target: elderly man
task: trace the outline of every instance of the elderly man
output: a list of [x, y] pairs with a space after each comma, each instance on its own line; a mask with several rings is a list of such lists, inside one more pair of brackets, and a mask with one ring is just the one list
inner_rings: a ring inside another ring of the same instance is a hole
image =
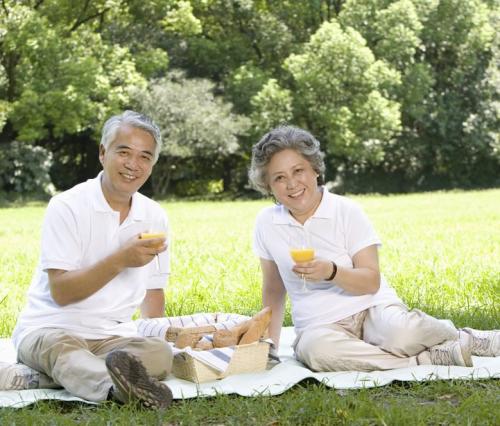
[[137, 192], [149, 177], [161, 150], [161, 136], [158, 128], [149, 117], [127, 110], [122, 114], [110, 118], [104, 125], [100, 147], [99, 158], [103, 168], [99, 175], [52, 198], [48, 206], [43, 224], [40, 262], [29, 289], [27, 306], [19, 317], [13, 336], [19, 361], [48, 376], [56, 383], [75, 395], [91, 401], [103, 401], [111, 397], [123, 403], [135, 401], [147, 407], [167, 408], [173, 399], [170, 389], [158, 380], [166, 377], [172, 366], [172, 351], [163, 339], [138, 337], [131, 317], [139, 306], [143, 317], [164, 317], [164, 291], [169, 269], [169, 261], [166, 239], [162, 237], [147, 239], [139, 237], [146, 232], [167, 233], [168, 220], [159, 204]]

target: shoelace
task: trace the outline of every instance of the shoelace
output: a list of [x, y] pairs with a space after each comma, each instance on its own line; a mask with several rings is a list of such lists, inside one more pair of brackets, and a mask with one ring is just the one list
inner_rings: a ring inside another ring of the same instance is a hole
[[11, 378], [11, 388], [14, 390], [20, 390], [33, 389], [38, 387], [38, 380], [39, 382], [38, 374], [30, 374], [25, 376], [16, 374]]
[[434, 365], [451, 365], [455, 364], [454, 359], [452, 355], [450, 350], [447, 348], [435, 348], [431, 349], [431, 359]]
[[484, 337], [472, 336], [472, 343], [471, 347], [473, 355], [474, 354], [480, 354], [488, 352], [490, 348], [491, 340], [486, 337]]

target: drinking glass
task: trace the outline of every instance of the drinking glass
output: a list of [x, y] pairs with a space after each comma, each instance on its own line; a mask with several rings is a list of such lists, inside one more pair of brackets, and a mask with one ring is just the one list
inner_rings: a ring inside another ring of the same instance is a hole
[[[315, 252], [310, 242], [310, 237], [307, 231], [303, 229], [294, 228], [290, 230], [290, 237], [289, 248], [290, 254], [293, 260], [297, 263], [308, 262], [313, 260], [315, 256]], [[303, 291], [308, 291], [308, 289], [304, 274], [302, 277]]]

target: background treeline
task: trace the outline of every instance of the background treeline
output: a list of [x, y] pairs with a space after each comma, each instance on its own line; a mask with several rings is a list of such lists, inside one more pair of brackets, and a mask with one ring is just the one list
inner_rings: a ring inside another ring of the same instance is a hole
[[1, 0], [0, 13], [0, 192], [38, 193], [65, 189], [98, 173], [97, 148], [101, 126], [107, 117], [128, 107], [152, 114], [162, 128], [165, 145], [146, 191], [160, 197], [167, 194], [190, 195], [225, 191], [238, 194], [248, 191], [246, 175], [251, 145], [272, 126], [286, 122], [304, 127], [316, 134], [327, 154], [327, 178], [339, 191], [362, 192], [368, 191], [391, 192], [458, 187], [483, 187], [500, 185], [500, 34], [500, 3], [496, 0], [339, 0], [335, 1], [237, 0]]

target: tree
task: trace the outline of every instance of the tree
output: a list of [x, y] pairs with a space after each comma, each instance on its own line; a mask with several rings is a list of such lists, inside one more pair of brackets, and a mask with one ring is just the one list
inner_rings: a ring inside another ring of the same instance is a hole
[[8, 105], [6, 117], [20, 140], [32, 142], [44, 139], [56, 139], [67, 133], [71, 134], [81, 132], [102, 121], [112, 111], [116, 111], [127, 99], [127, 91], [133, 86], [146, 84], [141, 75], [136, 72], [133, 60], [127, 48], [105, 44], [100, 36], [82, 22], [66, 20], [54, 21], [59, 17], [49, 13], [54, 2], [39, 2], [38, 9], [26, 6], [19, 2], [4, 2], [1, 12], [0, 67], [2, 85], [0, 91], [4, 100]]
[[302, 54], [294, 54], [287, 58], [284, 65], [293, 77], [295, 109], [295, 118], [302, 125], [308, 128], [324, 142], [329, 153], [342, 158], [354, 158], [359, 162], [378, 164], [383, 160], [386, 147], [392, 143], [400, 130], [400, 117], [399, 104], [390, 98], [389, 94], [400, 82], [400, 74], [382, 61], [377, 61], [359, 33], [348, 27], [343, 29], [335, 19], [323, 24], [304, 47]]
[[396, 99], [401, 103], [402, 131], [396, 144], [388, 147], [381, 172], [400, 174], [414, 188], [428, 188], [448, 186], [466, 186], [486, 184], [499, 170], [498, 158], [494, 154], [495, 137], [498, 133], [498, 119], [494, 119], [498, 95], [498, 85], [495, 86], [494, 43], [494, 16], [498, 17], [498, 5], [493, 9], [493, 3], [476, 0], [403, 0], [399, 1], [377, 0], [354, 0], [346, 3], [339, 16], [340, 21], [359, 30], [378, 59], [386, 61], [401, 72], [402, 83], [396, 91]]
[[258, 137], [280, 124], [288, 122], [293, 118], [293, 96], [290, 90], [286, 89], [280, 87], [276, 79], [270, 79], [258, 93], [250, 100], [254, 110], [251, 116], [252, 122], [255, 125], [253, 133]]
[[164, 78], [151, 82], [147, 89], [139, 90], [133, 94], [134, 104], [153, 118], [162, 130], [163, 145], [159, 161], [152, 176], [152, 183], [155, 194], [162, 195], [167, 194], [171, 181], [186, 178], [193, 180], [222, 177], [221, 162], [239, 149], [238, 136], [243, 135], [249, 126], [249, 120], [231, 112], [232, 106], [213, 94], [215, 84], [205, 79], [187, 79], [182, 72], [172, 71]]
[[7, 143], [14, 139], [43, 146], [54, 153], [54, 165], [51, 173], [58, 187], [64, 189], [85, 178], [97, 168], [96, 144], [104, 120], [128, 106], [131, 89], [146, 86], [148, 78], [156, 76], [167, 69], [169, 55], [159, 47], [166, 33], [197, 33], [197, 24], [188, 3], [171, 0], [140, 1], [136, 0], [90, 0], [80, 3], [69, 0], [8, 1], [4, 0], [0, 7], [0, 142]]

